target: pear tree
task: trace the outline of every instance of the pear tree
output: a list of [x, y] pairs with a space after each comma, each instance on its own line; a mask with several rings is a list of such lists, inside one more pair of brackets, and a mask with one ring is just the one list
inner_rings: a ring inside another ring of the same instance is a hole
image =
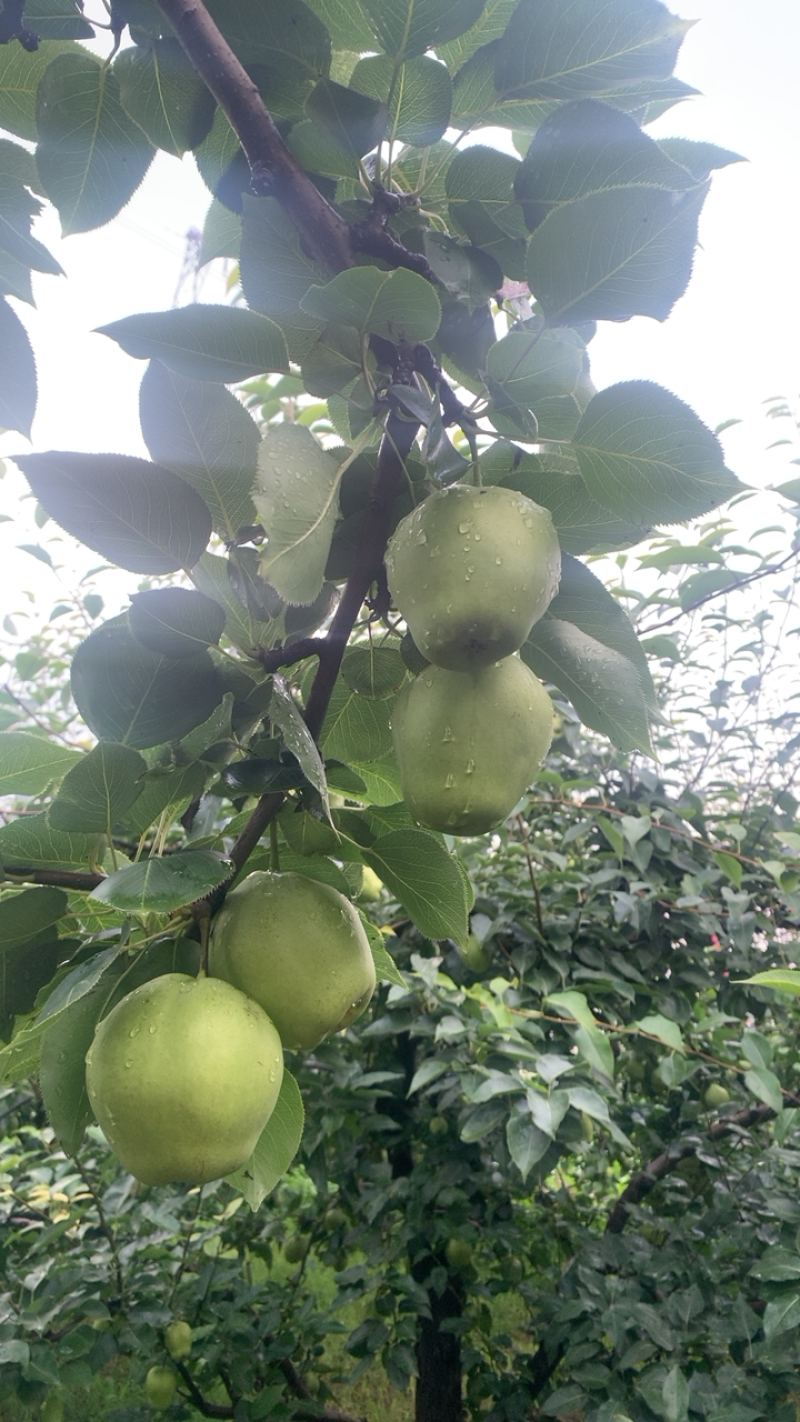
[[[649, 124], [693, 92], [673, 71], [688, 24], [657, 0], [348, 0], [111, 0], [108, 26], [88, 21], [78, 0], [58, 5], [5, 1], [0, 26], [0, 421], [27, 437], [36, 409], [35, 355], [17, 306], [32, 299], [31, 276], [60, 270], [30, 224], [47, 203], [69, 236], [115, 221], [160, 151], [194, 160], [210, 192], [201, 255], [237, 263], [236, 301], [127, 314], [100, 332], [143, 366], [139, 420], [150, 457], [57, 450], [15, 457], [44, 513], [106, 562], [132, 574], [129, 606], [95, 626], [71, 651], [71, 693], [87, 732], [72, 746], [23, 724], [0, 732], [0, 789], [19, 809], [0, 827], [1, 1071], [7, 1082], [36, 1073], [54, 1131], [73, 1152], [94, 1116], [115, 1131], [103, 1094], [126, 1080], [125, 1042], [112, 1034], [124, 1016], [141, 1084], [154, 1080], [137, 1009], [162, 985], [214, 974], [213, 921], [231, 924], [252, 875], [291, 877], [297, 971], [283, 975], [303, 1010], [335, 954], [329, 921], [305, 906], [318, 887], [358, 940], [358, 972], [322, 1028], [335, 1031], [368, 1001], [375, 979], [403, 986], [403, 978], [357, 900], [378, 877], [422, 935], [469, 949], [472, 890], [453, 838], [488, 833], [533, 783], [550, 738], [549, 686], [568, 699], [583, 722], [622, 751], [648, 751], [657, 705], [646, 655], [626, 614], [584, 560], [638, 544], [655, 528], [704, 516], [742, 490], [715, 436], [674, 393], [637, 378], [596, 390], [589, 357], [598, 322], [667, 317], [687, 287], [711, 173], [737, 156], [712, 144], [651, 137]], [[290, 1165], [304, 1128], [300, 1092], [289, 1070], [235, 1127], [235, 1150], [212, 1157], [255, 1208]], [[151, 1165], [142, 1120], [133, 1120], [129, 1163], [145, 1180], [187, 1178], [187, 1167]], [[317, 1027], [282, 1044], [309, 1051]], [[220, 1058], [219, 1098], [232, 1070], [250, 1071]], [[247, 976], [236, 1010], [253, 1015]]]

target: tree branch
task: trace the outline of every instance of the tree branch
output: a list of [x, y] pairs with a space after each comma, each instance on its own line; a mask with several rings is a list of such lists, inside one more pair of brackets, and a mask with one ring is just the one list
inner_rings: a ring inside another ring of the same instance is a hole
[[727, 595], [732, 592], [777, 573], [797, 559], [798, 553], [796, 549], [792, 551], [777, 563], [755, 571], [748, 575], [743, 575], [724, 588], [713, 591], [698, 599], [668, 618], [637, 630], [640, 637], [649, 635], [673, 624], [709, 602]]
[[[698, 1142], [685, 1142], [672, 1145], [652, 1160], [632, 1178], [620, 1196], [610, 1214], [606, 1226], [606, 1233], [618, 1234], [623, 1231], [628, 1221], [631, 1208], [639, 1203], [657, 1184], [677, 1167], [683, 1159], [696, 1153]], [[720, 1119], [712, 1124], [707, 1133], [708, 1138], [714, 1141], [740, 1130], [746, 1130], [773, 1118], [775, 1113], [767, 1104], [745, 1108], [737, 1113]], [[787, 1095], [788, 1104], [798, 1104], [796, 1098]]]
[[306, 250], [331, 276], [355, 264], [349, 226], [330, 206], [283, 142], [280, 134], [256, 87], [200, 0], [156, 0], [160, 8], [167, 17], [195, 69], [225, 113], [240, 140], [251, 169], [253, 190], [274, 196], [294, 222]]
[[29, 866], [5, 865], [4, 870], [6, 877], [18, 878], [41, 885], [48, 885], [89, 892], [103, 882], [106, 876], [91, 872], [45, 869]]
[[347, 643], [371, 584], [378, 580], [389, 535], [394, 501], [401, 486], [405, 460], [411, 449], [419, 427], [418, 421], [403, 419], [394, 411], [389, 415], [380, 446], [377, 465], [361, 529], [355, 560], [341, 599], [319, 655], [319, 666], [309, 696], [305, 717], [309, 730], [316, 740], [319, 736]]

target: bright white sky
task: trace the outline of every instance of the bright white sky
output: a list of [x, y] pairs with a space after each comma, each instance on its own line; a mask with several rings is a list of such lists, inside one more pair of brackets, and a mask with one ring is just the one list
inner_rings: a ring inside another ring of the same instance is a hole
[[[690, 287], [664, 325], [642, 317], [620, 325], [603, 323], [592, 346], [592, 375], [599, 388], [623, 379], [648, 377], [685, 399], [711, 427], [736, 416], [745, 422], [723, 435], [729, 464], [744, 481], [762, 487], [795, 475], [784, 451], [763, 452], [782, 431], [764, 420], [762, 401], [776, 394], [794, 397], [800, 384], [797, 351], [800, 316], [797, 160], [800, 118], [797, 96], [797, 64], [800, 53], [800, 3], [790, 0], [686, 0], [674, 9], [699, 19], [683, 44], [677, 74], [704, 94], [672, 110], [650, 131], [710, 140], [749, 159], [716, 173], [701, 221], [701, 242]], [[141, 188], [120, 217], [107, 228], [60, 241], [54, 214], [45, 215], [36, 229], [66, 270], [68, 279], [34, 276], [38, 310], [13, 302], [30, 333], [39, 369], [39, 407], [33, 429], [33, 447], [146, 454], [138, 424], [138, 387], [145, 367], [92, 329], [137, 311], [163, 309], [172, 305], [188, 229], [201, 227], [210, 198], [191, 161], [159, 155]], [[0, 525], [5, 589], [0, 615], [19, 604], [17, 589], [37, 585], [43, 599], [57, 594], [44, 567], [13, 546], [37, 538], [25, 512], [24, 522]], [[24, 483], [10, 470], [4, 484], [3, 512], [19, 517], [18, 494]], [[0, 457], [25, 450], [26, 440], [14, 433], [0, 435]], [[780, 505], [769, 497], [758, 522], [771, 523]], [[222, 286], [210, 282], [204, 299], [223, 299]]]

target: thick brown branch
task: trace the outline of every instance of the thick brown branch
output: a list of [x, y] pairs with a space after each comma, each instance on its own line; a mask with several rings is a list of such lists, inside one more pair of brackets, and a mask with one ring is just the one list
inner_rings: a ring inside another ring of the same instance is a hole
[[405, 459], [411, 450], [419, 425], [392, 413], [388, 418], [380, 447], [376, 471], [362, 525], [355, 561], [320, 654], [319, 666], [309, 696], [305, 717], [308, 727], [315, 739], [319, 736], [347, 643], [370, 587], [379, 577], [391, 525], [393, 504], [401, 485]]
[[[683, 1159], [696, 1153], [698, 1142], [686, 1142], [673, 1145], [652, 1160], [632, 1178], [613, 1208], [606, 1224], [606, 1232], [616, 1234], [623, 1231], [628, 1221], [631, 1207], [637, 1205], [657, 1184], [677, 1167]], [[768, 1105], [749, 1107], [714, 1122], [707, 1132], [707, 1137], [713, 1141], [740, 1130], [747, 1130], [774, 1117], [775, 1113]]]
[[231, 1404], [219, 1404], [208, 1401], [203, 1395], [195, 1383], [187, 1366], [181, 1361], [177, 1361], [176, 1365], [193, 1404], [203, 1416], [213, 1418], [232, 1418], [235, 1410]]
[[54, 886], [89, 892], [104, 881], [105, 875], [90, 872], [46, 869], [37, 868], [32, 866], [7, 865], [3, 867], [8, 878], [19, 878], [36, 884]]
[[[238, 872], [244, 865], [258, 843], [265, 830], [281, 809], [285, 798], [284, 794], [279, 792], [266, 792], [260, 799], [250, 818], [233, 846], [229, 857]], [[212, 894], [212, 904], [215, 899]]]
[[240, 140], [251, 169], [254, 189], [274, 196], [294, 222], [305, 248], [331, 276], [355, 264], [348, 225], [330, 206], [285, 145], [254, 81], [250, 78], [200, 0], [157, 0], [196, 70], [225, 113]]
[[304, 637], [286, 646], [281, 646], [269, 649], [260, 649], [257, 655], [259, 662], [266, 671], [271, 672], [278, 671], [280, 668], [293, 665], [311, 656], [319, 656], [325, 645], [325, 639], [314, 637]]

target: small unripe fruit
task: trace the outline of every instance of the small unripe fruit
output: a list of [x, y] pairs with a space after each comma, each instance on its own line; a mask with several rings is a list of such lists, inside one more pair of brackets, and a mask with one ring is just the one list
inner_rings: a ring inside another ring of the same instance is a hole
[[434, 1135], [442, 1135], [448, 1132], [448, 1123], [447, 1118], [441, 1115], [436, 1115], [431, 1118], [429, 1125], [430, 1133]]
[[165, 1347], [170, 1356], [177, 1361], [188, 1357], [191, 1351], [193, 1334], [191, 1326], [185, 1320], [174, 1320], [165, 1331]]
[[392, 712], [392, 730], [403, 795], [410, 812], [420, 824], [456, 835], [481, 835], [504, 820], [532, 782], [550, 746], [553, 704], [539, 679], [518, 657], [510, 657], [472, 672], [454, 672], [431, 666], [400, 692]]
[[40, 1416], [41, 1422], [63, 1422], [64, 1416], [64, 1406], [61, 1394], [57, 1391], [51, 1391], [47, 1395], [41, 1407]]
[[434, 664], [458, 672], [489, 664], [516, 651], [526, 639], [533, 624], [544, 614], [558, 587], [561, 563], [559, 545], [549, 512], [517, 491], [495, 486], [482, 489], [456, 483], [431, 495], [399, 524], [387, 548], [386, 563], [390, 591], [420, 652]]
[[376, 985], [375, 967], [366, 934], [356, 908], [341, 893], [329, 886], [296, 873], [253, 872], [232, 890], [214, 922], [210, 951], [210, 973], [226, 980], [257, 1001], [275, 1024], [285, 1048], [312, 1049], [327, 1035], [346, 1027], [366, 1009]]
[[476, 974], [484, 973], [491, 964], [492, 958], [491, 951], [483, 945], [474, 933], [469, 933], [463, 952], [464, 960], [471, 971]]
[[326, 1213], [326, 1222], [330, 1232], [344, 1228], [348, 1222], [346, 1213], [340, 1207], [333, 1207]]
[[309, 1245], [309, 1241], [308, 1237], [300, 1234], [295, 1234], [288, 1239], [284, 1245], [284, 1256], [288, 1263], [293, 1264], [298, 1264], [303, 1261], [308, 1251]]
[[86, 1083], [91, 1106], [112, 1147], [127, 1170], [147, 1185], [177, 1182], [203, 1183], [233, 1172], [248, 1159], [273, 1110], [282, 1084], [283, 1058], [279, 1034], [261, 1007], [229, 984], [215, 979], [172, 973], [151, 980], [124, 997], [100, 1023], [86, 1058]]
[[710, 1109], [718, 1108], [730, 1101], [730, 1095], [726, 1088], [719, 1083], [714, 1082], [709, 1085], [704, 1094], [704, 1103]]
[[452, 1238], [447, 1242], [445, 1252], [448, 1265], [455, 1270], [466, 1269], [470, 1265], [473, 1255], [473, 1245], [464, 1239]]
[[177, 1376], [173, 1369], [162, 1365], [155, 1365], [148, 1370], [145, 1386], [147, 1400], [151, 1406], [159, 1410], [165, 1410], [170, 1407], [174, 1400], [177, 1392]]

